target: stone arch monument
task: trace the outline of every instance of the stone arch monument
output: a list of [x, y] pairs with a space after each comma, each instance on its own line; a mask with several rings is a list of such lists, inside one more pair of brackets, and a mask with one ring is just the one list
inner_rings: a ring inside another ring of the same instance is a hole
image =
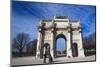
[[77, 53], [76, 57], [84, 57], [84, 51], [82, 41], [82, 28], [79, 20], [71, 20], [64, 16], [56, 16], [52, 19], [54, 20], [41, 20], [39, 25], [38, 28], [38, 40], [37, 44], [36, 57], [38, 58], [42, 58], [43, 56], [43, 46], [46, 42], [47, 43], [50, 45], [50, 52], [53, 59], [54, 59], [56, 55], [55, 56], [56, 48], [56, 39], [60, 37], [64, 38], [66, 42], [66, 56], [67, 58], [71, 57], [69, 58], [73, 57], [72, 54], [73, 56], [72, 44], [73, 46], [75, 42], [77, 45]]

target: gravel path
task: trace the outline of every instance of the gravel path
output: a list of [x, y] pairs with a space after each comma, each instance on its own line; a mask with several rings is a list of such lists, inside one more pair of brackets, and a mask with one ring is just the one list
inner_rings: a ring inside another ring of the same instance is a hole
[[[11, 63], [11, 65], [25, 65], [34, 64], [32, 65], [37, 64], [43, 64], [43, 59], [37, 59], [33, 56], [29, 56], [31, 57], [23, 57], [19, 58], [21, 57], [17, 58], [12, 58]], [[73, 58], [67, 58], [65, 57], [55, 58], [53, 63], [57, 63], [68, 62], [75, 62], [79, 61], [77, 62], [82, 61], [95, 61], [95, 55], [91, 56], [90, 56], [82, 58], [77, 58], [79, 57]], [[48, 60], [47, 58], [47, 63], [49, 63]]]

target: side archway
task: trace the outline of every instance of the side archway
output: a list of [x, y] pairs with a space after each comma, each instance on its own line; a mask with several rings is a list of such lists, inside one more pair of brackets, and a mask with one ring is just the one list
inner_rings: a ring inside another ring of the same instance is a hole
[[78, 55], [78, 47], [77, 43], [72, 43], [72, 55], [73, 57], [77, 57]]

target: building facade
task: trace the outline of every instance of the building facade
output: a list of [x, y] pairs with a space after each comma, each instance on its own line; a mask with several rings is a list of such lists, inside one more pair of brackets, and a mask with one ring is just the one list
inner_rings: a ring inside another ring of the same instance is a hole
[[84, 54], [84, 52], [82, 40], [82, 27], [79, 20], [78, 21], [74, 20], [69, 20], [67, 17], [63, 16], [56, 16], [52, 19], [54, 20], [41, 20], [40, 23], [38, 27], [38, 40], [37, 44], [36, 57], [38, 58], [42, 58], [43, 56], [44, 45], [48, 44], [50, 48], [50, 53], [53, 59], [56, 57], [56, 42], [58, 38], [64, 38], [66, 42], [66, 58], [77, 57], [82, 57], [86, 56]]

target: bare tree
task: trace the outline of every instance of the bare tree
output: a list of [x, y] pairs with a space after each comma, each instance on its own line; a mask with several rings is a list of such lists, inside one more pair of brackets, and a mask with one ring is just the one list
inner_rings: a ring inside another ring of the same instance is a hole
[[27, 44], [28, 44], [30, 39], [28, 34], [26, 33], [19, 33], [13, 40], [13, 45], [17, 47], [15, 48], [17, 48], [19, 52], [19, 56], [22, 56], [23, 49], [24, 49]]
[[27, 44], [27, 51], [29, 54], [30, 55], [35, 55], [36, 53], [37, 41], [37, 39], [32, 40], [29, 44], [28, 46]]

